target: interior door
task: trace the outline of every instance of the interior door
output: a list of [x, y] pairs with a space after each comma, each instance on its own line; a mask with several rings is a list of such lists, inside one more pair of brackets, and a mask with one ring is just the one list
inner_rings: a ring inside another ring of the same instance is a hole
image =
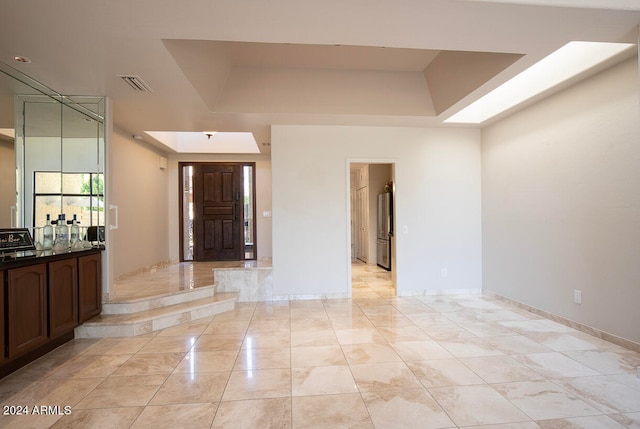
[[[356, 196], [356, 191], [353, 185], [350, 189], [350, 202], [351, 224], [351, 261], [354, 262], [356, 258], [357, 232], [358, 224], [356, 205], [357, 205]], [[354, 178], [354, 174], [352, 171], [351, 176], [351, 180], [353, 184]]]
[[242, 231], [243, 209], [242, 164], [223, 163], [215, 164], [194, 164], [193, 180], [194, 198], [194, 233], [195, 237], [194, 256], [194, 261], [231, 260], [241, 260], [244, 244]]
[[358, 188], [356, 192], [358, 225], [357, 236], [356, 257], [363, 262], [368, 262], [368, 187]]

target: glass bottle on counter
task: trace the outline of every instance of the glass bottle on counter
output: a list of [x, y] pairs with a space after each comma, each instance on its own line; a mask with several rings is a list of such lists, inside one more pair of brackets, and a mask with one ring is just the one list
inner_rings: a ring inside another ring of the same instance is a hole
[[80, 228], [79, 224], [77, 220], [77, 215], [74, 214], [71, 222], [70, 233], [70, 245], [72, 249], [82, 249], [83, 247], [82, 240], [80, 234]]
[[41, 252], [45, 249], [43, 244], [44, 240], [43, 235], [43, 227], [34, 227], [33, 230], [33, 240], [36, 252]]
[[44, 250], [51, 250], [54, 245], [53, 224], [52, 226], [50, 214], [46, 214], [46, 223], [43, 229], [43, 246]]
[[69, 230], [68, 226], [66, 222], [66, 214], [60, 214], [57, 221], [55, 230], [55, 234], [54, 251], [58, 252], [67, 251], [69, 247]]

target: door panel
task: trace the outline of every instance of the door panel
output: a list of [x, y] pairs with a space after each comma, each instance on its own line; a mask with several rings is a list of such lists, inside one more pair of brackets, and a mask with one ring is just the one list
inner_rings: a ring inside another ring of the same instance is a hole
[[243, 197], [241, 164], [195, 164], [193, 178], [195, 222], [194, 220], [195, 247], [194, 260], [198, 261], [215, 260], [241, 260], [243, 249], [242, 223], [243, 219], [242, 207]]
[[232, 249], [235, 244], [237, 240], [234, 236], [234, 225], [233, 221], [229, 220], [224, 220], [220, 223], [222, 223], [222, 242], [221, 247], [224, 249]]
[[77, 261], [74, 257], [62, 260], [55, 261], [48, 264], [48, 275], [49, 279], [48, 283], [49, 301], [49, 336], [53, 338], [65, 333], [78, 326], [78, 270]]
[[8, 271], [7, 298], [6, 307], [7, 313], [7, 323], [6, 330], [8, 346], [8, 357], [12, 358], [34, 349], [48, 341], [47, 328], [48, 309], [47, 304], [47, 264], [38, 264], [14, 269]]
[[79, 290], [78, 298], [79, 304], [79, 323], [82, 323], [94, 316], [101, 314], [102, 292], [102, 279], [101, 254], [94, 254], [92, 255], [82, 256], [78, 258]]

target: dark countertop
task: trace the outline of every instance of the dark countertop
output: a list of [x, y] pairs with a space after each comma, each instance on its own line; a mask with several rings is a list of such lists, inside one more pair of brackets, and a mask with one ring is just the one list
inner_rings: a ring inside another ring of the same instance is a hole
[[45, 251], [32, 251], [18, 252], [1, 255], [0, 253], [0, 270], [3, 270], [15, 268], [42, 263], [45, 263], [69, 258], [89, 255], [99, 253], [105, 250], [104, 246], [97, 246], [99, 247], [85, 248], [80, 250], [66, 251], [67, 252], [56, 253], [51, 250]]

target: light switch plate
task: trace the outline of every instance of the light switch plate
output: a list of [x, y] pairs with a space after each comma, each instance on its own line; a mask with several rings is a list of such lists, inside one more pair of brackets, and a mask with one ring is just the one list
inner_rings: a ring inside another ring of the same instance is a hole
[[574, 302], [577, 304], [581, 304], [582, 302], [582, 291], [580, 290], [574, 290]]

